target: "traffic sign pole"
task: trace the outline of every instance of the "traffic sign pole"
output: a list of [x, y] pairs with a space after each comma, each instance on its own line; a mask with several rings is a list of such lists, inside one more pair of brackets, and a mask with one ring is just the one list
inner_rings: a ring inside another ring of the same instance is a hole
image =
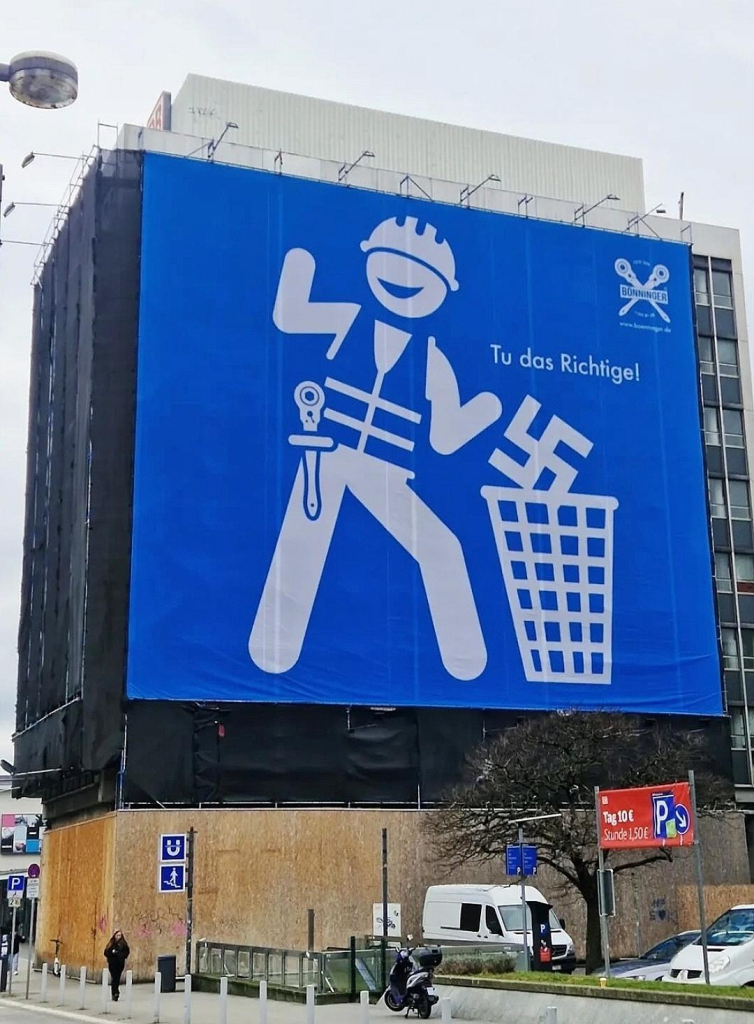
[[693, 832], [694, 836], [693, 841], [695, 853], [695, 859], [701, 938], [705, 984], [710, 985], [708, 946], [704, 897], [703, 864], [698, 824], [697, 801], [694, 770], [690, 770], [688, 774], [689, 787], [691, 798], [691, 811]]
[[[608, 917], [602, 912], [608, 908], [600, 906], [599, 911], [601, 939], [602, 945], [605, 970], [605, 977], [609, 980], [611, 976]], [[598, 889], [604, 870], [604, 855], [602, 847], [598, 840], [598, 867], [599, 873], [598, 880]], [[595, 810], [598, 835], [600, 827], [600, 816], [599, 787], [595, 785]]]
[[17, 909], [14, 903], [12, 914], [12, 919], [11, 932], [8, 956], [10, 960], [8, 974], [8, 995], [12, 995], [12, 986], [14, 959], [14, 950], [16, 931]]
[[187, 838], [186, 849], [187, 858], [186, 871], [186, 950], [185, 958], [186, 966], [185, 973], [187, 977], [191, 977], [191, 965], [193, 918], [193, 897], [195, 832], [193, 825], [189, 830]]
[[527, 973], [530, 969], [530, 958], [528, 944], [527, 910], [526, 895], [526, 877], [524, 873], [524, 846], [523, 827], [519, 825], [518, 834], [518, 839], [520, 863], [521, 881], [522, 930], [524, 958], [524, 966]]
[[35, 935], [35, 929], [37, 905], [37, 898], [33, 898], [31, 902], [31, 918], [30, 929], [28, 938], [27, 959], [26, 985], [25, 990], [25, 999], [29, 1000], [32, 951], [32, 941]]

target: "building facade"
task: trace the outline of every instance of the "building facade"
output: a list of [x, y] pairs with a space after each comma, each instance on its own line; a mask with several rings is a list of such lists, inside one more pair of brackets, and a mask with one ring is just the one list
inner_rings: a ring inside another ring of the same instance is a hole
[[752, 584], [754, 557], [752, 546], [749, 438], [752, 426], [751, 365], [747, 331], [742, 267], [737, 232], [697, 226], [694, 233], [693, 257], [695, 302], [703, 413], [718, 610], [720, 624], [726, 701], [731, 723], [731, 741], [734, 778], [741, 807], [747, 807], [753, 799], [750, 712], [754, 642], [754, 588]]
[[[437, 803], [462, 771], [467, 751], [522, 718], [515, 700], [490, 709], [480, 700], [452, 708], [419, 701], [283, 700], [273, 688], [262, 701], [184, 690], [176, 700], [150, 657], [141, 657], [137, 688], [130, 673], [138, 653], [133, 594], [137, 583], [147, 595], [140, 608], [172, 611], [174, 594], [161, 592], [167, 574], [144, 587], [133, 545], [164, 510], [139, 501], [138, 439], [149, 394], [139, 388], [138, 351], [148, 319], [173, 331], [170, 308], [182, 283], [155, 276], [155, 223], [175, 228], [168, 193], [154, 186], [172, 156], [202, 223], [208, 260], [230, 280], [247, 256], [242, 246], [224, 251], [213, 217], [244, 217], [230, 198], [243, 176], [261, 190], [272, 223], [282, 207], [276, 189], [308, 195], [311, 184], [342, 186], [351, 203], [392, 201], [395, 197], [508, 216], [551, 226], [571, 245], [621, 245], [649, 259], [655, 240], [673, 241], [681, 290], [693, 274], [699, 373], [691, 366], [684, 406], [702, 426], [711, 523], [702, 515], [703, 552], [687, 614], [708, 603], [711, 643], [699, 681], [708, 703], [685, 702], [683, 671], [677, 674], [671, 718], [677, 727], [703, 729], [722, 771], [732, 773], [741, 809], [754, 802], [748, 680], [754, 680], [754, 552], [747, 447], [754, 411], [738, 232], [645, 214], [641, 161], [446, 126], [191, 76], [160, 123], [172, 129], [125, 125], [114, 152], [98, 154], [85, 175], [38, 281], [35, 310], [16, 754], [19, 773], [62, 768], [60, 775], [22, 783], [23, 792], [41, 794], [49, 823], [44, 878], [70, 878], [68, 887], [43, 892], [42, 942], [62, 936], [70, 963], [95, 964], [101, 940], [115, 924], [143, 938], [144, 958], [137, 971], [147, 977], [152, 952], [182, 945], [183, 896], [143, 891], [132, 881], [154, 860], [160, 830], [198, 828], [205, 874], [197, 883], [203, 934], [227, 940], [298, 945], [307, 904], [306, 877], [324, 872], [332, 851], [312, 835], [340, 834], [347, 863], [315, 896], [328, 945], [367, 930], [373, 890], [367, 879], [342, 915], [333, 913], [344, 886], [364, 872], [377, 897], [376, 834], [390, 826], [402, 854], [423, 842], [417, 810]], [[237, 934], [227, 931], [216, 868], [224, 856], [251, 906], [237, 916]], [[605, 269], [611, 304], [628, 287], [626, 309], [640, 302], [656, 311], [668, 298], [646, 285], [617, 282], [613, 250]], [[739, 817], [731, 829], [730, 878], [720, 869], [713, 881], [747, 882], [745, 824]], [[258, 886], [240, 882], [251, 856], [287, 914], [288, 930], [267, 927], [274, 914]], [[172, 654], [201, 663], [208, 649], [197, 632], [180, 624]], [[400, 892], [415, 924], [427, 878], [417, 867]], [[197, 247], [191, 241], [163, 246], [175, 266], [188, 267]], [[190, 391], [177, 387], [167, 403], [175, 420], [185, 412]], [[417, 413], [390, 400], [382, 408], [416, 424]], [[665, 710], [646, 701], [634, 710], [647, 723]], [[200, 299], [189, 288], [182, 306], [203, 316]], [[358, 401], [366, 392], [334, 380], [342, 395]], [[716, 644], [711, 582], [713, 562], [720, 644]], [[454, 269], [442, 248], [444, 282], [452, 289]], [[605, 644], [601, 623], [588, 623], [595, 643]], [[216, 573], [204, 567], [201, 585], [211, 590]], [[662, 644], [662, 625], [650, 620], [646, 628]], [[604, 681], [605, 662], [592, 661], [592, 673]], [[545, 670], [532, 657], [530, 674], [541, 679]], [[275, 872], [281, 856], [297, 870]], [[317, 521], [316, 487], [307, 518]], [[217, 600], [220, 624], [231, 606]], [[679, 867], [676, 882], [685, 885], [688, 865]], [[229, 660], [218, 675], [234, 681]], [[157, 461], [158, 478], [175, 470]], [[77, 878], [70, 869], [75, 862], [88, 865]], [[154, 644], [160, 633], [142, 619]], [[660, 543], [656, 574], [665, 573]], [[602, 563], [593, 578], [605, 586]], [[178, 330], [189, 356], [188, 331]]]
[[[226, 133], [225, 159], [242, 160], [245, 147], [266, 153], [268, 165], [279, 151], [320, 160], [323, 180], [329, 180], [365, 152], [376, 154], [361, 161], [354, 171], [354, 182], [365, 187], [390, 187], [391, 181], [380, 181], [380, 171], [413, 176], [411, 182], [398, 181], [400, 191], [410, 192], [414, 180], [421, 181], [433, 197], [453, 202], [465, 184], [473, 187], [495, 171], [502, 184], [482, 187], [467, 202], [482, 207], [568, 221], [578, 209], [600, 202], [607, 195], [620, 195], [590, 212], [588, 222], [607, 229], [629, 231], [688, 241], [693, 252], [694, 286], [712, 532], [726, 703], [731, 718], [731, 752], [737, 796], [742, 808], [754, 803], [754, 749], [747, 688], [754, 686], [754, 557], [752, 530], [748, 439], [754, 426], [750, 359], [739, 234], [738, 230], [644, 215], [646, 208], [641, 160], [514, 138], [272, 91], [258, 87], [189, 75], [172, 103], [173, 133], [216, 139], [229, 121], [238, 126]], [[164, 142], [151, 134], [150, 144], [175, 153], [174, 141]], [[291, 173], [318, 173], [315, 167], [300, 168], [293, 162]]]

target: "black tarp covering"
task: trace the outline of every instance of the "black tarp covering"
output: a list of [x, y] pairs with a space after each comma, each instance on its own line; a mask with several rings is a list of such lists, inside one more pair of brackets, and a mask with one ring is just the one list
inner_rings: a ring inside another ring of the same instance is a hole
[[[419, 805], [438, 802], [462, 775], [467, 754], [479, 744], [521, 721], [525, 713], [450, 709], [380, 709], [317, 705], [228, 704], [211, 706], [157, 701], [130, 702], [127, 712], [127, 744], [123, 796], [127, 804], [351, 804]], [[730, 776], [730, 757], [725, 720], [673, 718], [663, 721], [677, 730], [700, 729], [705, 733], [710, 756], [723, 776]]]
[[35, 292], [30, 391], [26, 514], [19, 647], [16, 766], [20, 772], [56, 767], [97, 771], [118, 761], [122, 747], [122, 707], [130, 559], [130, 532], [141, 194], [141, 160], [135, 153], [101, 154], [89, 170], [51, 250]]

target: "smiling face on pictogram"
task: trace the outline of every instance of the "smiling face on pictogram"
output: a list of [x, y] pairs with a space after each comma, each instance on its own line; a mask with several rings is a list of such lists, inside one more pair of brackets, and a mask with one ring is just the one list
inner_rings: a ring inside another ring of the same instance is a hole
[[436, 229], [430, 224], [419, 225], [417, 218], [407, 217], [403, 221], [393, 218], [381, 222], [361, 245], [362, 251], [368, 253], [366, 272], [370, 289], [381, 305], [396, 315], [412, 319], [425, 317], [433, 313], [441, 306], [450, 290], [455, 291], [459, 287], [455, 277], [455, 260], [448, 242], [438, 239]]

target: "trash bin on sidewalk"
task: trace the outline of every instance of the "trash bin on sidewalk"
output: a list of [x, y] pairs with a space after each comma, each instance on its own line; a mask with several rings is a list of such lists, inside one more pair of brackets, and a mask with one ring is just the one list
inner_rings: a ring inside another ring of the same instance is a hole
[[176, 991], [176, 956], [159, 956], [157, 959], [157, 971], [161, 976], [161, 992], [166, 993], [172, 993]]

